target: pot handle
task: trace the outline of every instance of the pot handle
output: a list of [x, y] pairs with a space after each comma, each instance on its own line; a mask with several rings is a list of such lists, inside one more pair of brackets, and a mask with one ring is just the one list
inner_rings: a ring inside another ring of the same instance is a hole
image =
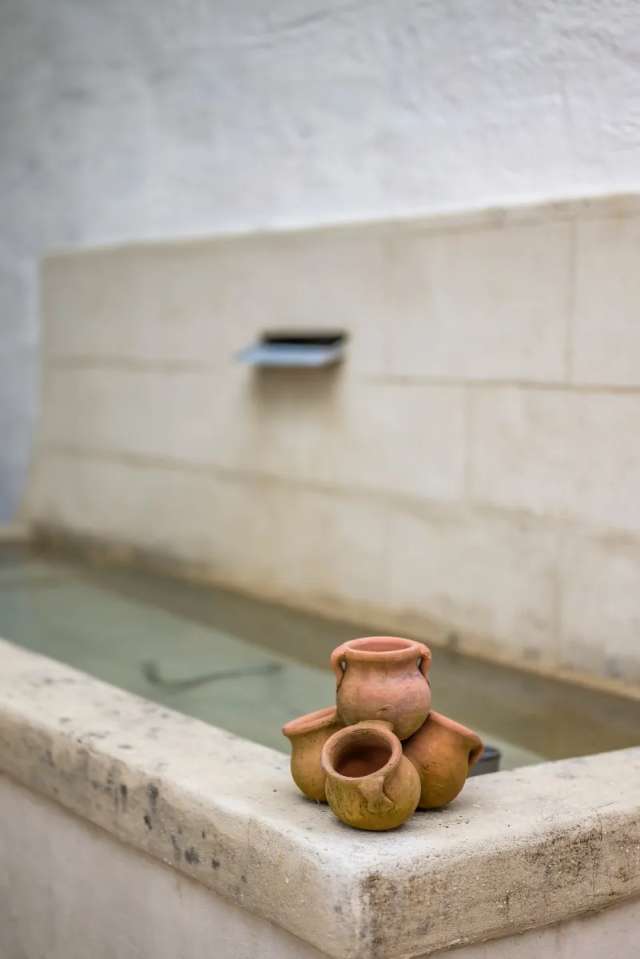
[[393, 802], [388, 798], [384, 792], [384, 776], [371, 776], [358, 783], [357, 787], [367, 806], [368, 811], [373, 814], [381, 813], [389, 809], [393, 806]]
[[427, 681], [429, 683], [428, 673], [431, 666], [432, 656], [430, 649], [424, 643], [417, 643], [419, 650], [419, 656], [418, 667]]
[[474, 734], [474, 742], [469, 752], [468, 761], [468, 768], [470, 769], [479, 761], [484, 751], [484, 745], [477, 735]]
[[342, 644], [334, 649], [330, 658], [330, 663], [336, 677], [337, 689], [339, 687], [343, 679], [346, 668], [346, 657], [345, 659], [346, 644]]

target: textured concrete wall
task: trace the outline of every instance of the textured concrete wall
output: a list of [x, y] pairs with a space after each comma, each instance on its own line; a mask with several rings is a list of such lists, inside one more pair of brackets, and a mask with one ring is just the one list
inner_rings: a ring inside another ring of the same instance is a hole
[[[514, 951], [497, 947], [499, 957], [637, 959], [637, 924], [640, 917], [640, 748], [541, 764], [472, 779], [449, 808], [413, 818], [400, 829], [375, 836], [344, 828], [325, 805], [305, 801], [291, 781], [286, 756], [118, 689], [60, 663], [0, 640], [0, 951], [2, 959], [72, 959], [89, 956], [124, 959], [204, 956], [237, 959], [253, 956], [316, 959], [318, 953], [300, 946], [300, 940], [334, 959], [415, 959], [469, 942], [473, 959], [493, 955], [485, 940], [535, 930], [514, 941]], [[540, 927], [561, 922], [554, 931]]]
[[[327, 959], [326, 954], [157, 861], [118, 841], [114, 837], [0, 774], [0, 845], [3, 867], [0, 877], [0, 949], [3, 959], [85, 959], [89, 954], [106, 959], [197, 959], [203, 956], [230, 959]], [[497, 940], [432, 954], [436, 958], [445, 955], [464, 959], [589, 959], [637, 959], [637, 931], [640, 914], [640, 900], [633, 899], [598, 913]]]
[[640, 34], [633, 0], [604, 5], [588, 0], [554, 0], [540, 5], [524, 0], [460, 0], [357, 2], [338, 0], [247, 0], [243, 3], [160, 0], [152, 4], [96, 0], [5, 0], [0, 7], [0, 127], [5, 133], [0, 159], [1, 228], [0, 241], [0, 522], [12, 513], [22, 486], [36, 404], [37, 303], [36, 262], [42, 251], [59, 246], [254, 228], [268, 224], [307, 224], [481, 205], [491, 201], [634, 189], [640, 182]]
[[197, 959], [203, 956], [230, 959], [323, 959], [325, 954], [163, 864], [114, 839], [111, 835], [0, 775], [0, 953], [4, 959], [85, 959], [88, 955], [109, 959]]
[[[43, 285], [46, 357], [41, 443], [27, 515], [41, 524], [134, 547], [202, 567], [210, 578], [304, 607], [393, 628], [555, 673], [564, 670], [605, 681], [640, 686], [640, 504], [640, 328], [638, 324], [640, 204], [626, 201], [531, 208], [519, 214], [455, 218], [123, 249], [54, 257], [46, 263]], [[346, 327], [351, 336], [346, 364], [335, 372], [250, 371], [233, 363], [232, 352], [250, 342], [264, 325], [317, 326], [328, 322]]]

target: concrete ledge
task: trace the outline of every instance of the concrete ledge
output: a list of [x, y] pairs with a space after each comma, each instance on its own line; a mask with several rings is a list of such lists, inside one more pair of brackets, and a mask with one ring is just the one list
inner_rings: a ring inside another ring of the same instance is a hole
[[[5, 959], [154, 959], [257, 959], [327, 959], [326, 954], [218, 895], [200, 883], [125, 844], [103, 830], [0, 774], [0, 844], [2, 867], [0, 871], [0, 955]], [[607, 910], [608, 917], [619, 910]]]
[[[329, 221], [311, 224], [307, 223], [267, 226], [252, 230], [222, 231], [213, 236], [209, 233], [172, 237], [171, 244], [177, 247], [185, 247], [205, 241], [225, 244], [232, 242], [245, 243], [248, 239], [277, 238], [291, 234], [314, 235], [339, 235], [366, 229], [395, 233], [399, 228], [438, 232], [499, 227], [510, 224], [530, 224], [549, 220], [570, 221], [578, 219], [614, 218], [640, 215], [640, 195], [636, 192], [600, 192], [589, 194], [565, 195], [554, 198], [521, 200], [471, 207], [448, 207], [422, 214], [413, 212], [402, 215], [381, 218], [373, 217]], [[59, 244], [51, 248], [45, 260], [64, 256], [75, 257], [79, 254], [98, 253], [122, 249], [123, 242], [93, 243], [90, 248]], [[166, 237], [155, 238], [151, 237], [127, 242], [126, 246], [152, 250], [167, 245]]]
[[127, 843], [167, 863], [244, 908], [271, 921], [337, 959], [407, 959], [451, 946], [504, 936], [583, 914], [640, 894], [640, 748], [548, 764], [470, 781], [459, 800], [442, 813], [418, 815], [403, 830], [387, 835], [358, 834], [340, 825], [326, 808], [309, 803], [295, 793], [284, 756], [114, 688], [70, 668], [0, 641], [0, 770], [32, 790], [52, 799]]

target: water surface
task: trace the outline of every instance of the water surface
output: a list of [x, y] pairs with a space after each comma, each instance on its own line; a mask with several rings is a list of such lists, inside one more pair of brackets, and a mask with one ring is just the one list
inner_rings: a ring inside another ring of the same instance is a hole
[[[279, 727], [291, 717], [328, 705], [334, 700], [334, 676], [328, 669], [329, 651], [348, 638], [380, 632], [373, 626], [334, 622], [209, 586], [190, 583], [154, 573], [91, 563], [26, 547], [0, 546], [0, 637], [66, 663], [120, 687], [276, 749], [288, 749]], [[640, 744], [640, 702], [493, 665], [444, 650], [434, 649], [432, 675], [433, 707], [476, 729], [484, 739], [503, 750], [503, 768]]]

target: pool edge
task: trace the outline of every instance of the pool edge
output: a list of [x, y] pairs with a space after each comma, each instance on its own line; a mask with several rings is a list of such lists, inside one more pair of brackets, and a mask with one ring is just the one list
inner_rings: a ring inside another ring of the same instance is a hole
[[300, 798], [289, 780], [286, 756], [118, 689], [64, 665], [0, 640], [0, 771], [227, 898], [335, 957], [404, 957], [429, 954], [443, 948], [505, 936], [568, 919], [640, 895], [640, 748], [534, 766], [473, 780], [447, 811], [421, 815], [397, 833], [376, 836], [350, 831], [335, 821], [328, 810]]

